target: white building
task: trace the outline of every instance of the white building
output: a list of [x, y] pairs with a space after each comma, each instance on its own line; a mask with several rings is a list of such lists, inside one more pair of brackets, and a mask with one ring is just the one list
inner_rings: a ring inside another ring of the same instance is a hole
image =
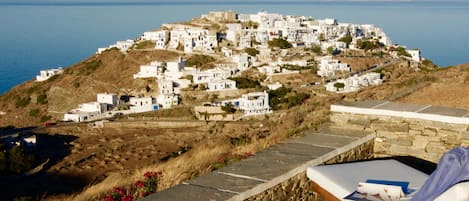
[[274, 74], [276, 73], [280, 73], [281, 71], [281, 67], [277, 65], [269, 66], [271, 65], [267, 66], [258, 67], [258, 71], [261, 73], [263, 73], [269, 76]]
[[334, 76], [335, 75], [335, 71], [339, 71], [350, 72], [351, 70], [347, 63], [340, 63], [340, 61], [334, 59], [333, 60], [331, 56], [327, 56], [320, 59], [320, 61], [319, 70], [318, 68], [317, 74], [322, 77]]
[[155, 62], [152, 62], [148, 65], [144, 65], [140, 66], [140, 71], [136, 74], [133, 75], [134, 79], [141, 78], [152, 78], [162, 77], [163, 75], [164, 68], [164, 64], [160, 62], [156, 61], [153, 61]]
[[127, 51], [129, 48], [133, 46], [135, 42], [132, 40], [127, 40], [125, 41], [117, 41], [116, 44], [112, 45], [106, 48], [98, 48], [96, 54], [100, 54], [105, 51], [109, 49], [116, 48], [123, 52]]
[[78, 108], [72, 110], [68, 112], [64, 115], [64, 121], [84, 122], [99, 119], [101, 114], [105, 112], [106, 104], [102, 103], [94, 102], [90, 102], [88, 103], [84, 103], [79, 105]]
[[231, 58], [232, 61], [237, 64], [237, 67], [239, 71], [243, 71], [248, 69], [252, 64], [254, 62], [254, 58], [250, 56], [247, 54], [242, 54], [238, 55], [233, 55]]
[[[342, 93], [357, 91], [362, 88], [365, 87], [374, 85], [378, 85], [382, 84], [383, 80], [380, 78], [380, 74], [379, 73], [371, 72], [373, 73], [369, 73], [359, 76], [355, 75], [355, 76], [347, 78], [348, 79], [340, 79], [334, 82], [330, 82], [325, 85], [327, 91]], [[344, 87], [337, 87], [337, 83], [342, 83]]]
[[55, 75], [62, 74], [63, 72], [62, 66], [58, 68], [45, 70], [41, 70], [39, 75], [36, 76], [36, 81], [41, 82], [46, 80]]
[[420, 54], [421, 54], [420, 50], [416, 49], [417, 50], [406, 50], [407, 53], [411, 55], [411, 60], [416, 62], [420, 62], [421, 61], [421, 57]]
[[166, 71], [164, 72], [165, 78], [169, 79], [174, 80], [178, 79], [184, 76], [184, 74], [183, 70], [186, 64], [186, 60], [185, 62], [182, 58], [183, 57], [179, 57], [177, 61], [175, 61], [167, 62], [166, 67]]
[[193, 82], [196, 84], [208, 83], [211, 82], [223, 80], [234, 75], [235, 73], [235, 69], [221, 69], [217, 68], [215, 69], [211, 69], [203, 71], [197, 71], [193, 76]]
[[216, 81], [210, 82], [208, 82], [208, 87], [207, 91], [211, 91], [228, 90], [233, 90], [237, 89], [236, 86], [236, 82], [232, 80], [225, 79], [223, 80]]
[[98, 93], [97, 96], [97, 102], [91, 102], [79, 104], [78, 108], [72, 110], [68, 112], [64, 115], [64, 121], [84, 122], [96, 120], [102, 117], [102, 114], [113, 109], [117, 104], [117, 94]]
[[134, 45], [134, 41], [132, 40], [127, 40], [125, 41], [117, 41], [115, 47], [117, 47], [119, 49], [123, 52], [127, 51], [128, 49]]
[[102, 103], [110, 105], [112, 108], [118, 105], [118, 99], [116, 94], [110, 93], [98, 93], [97, 96], [97, 101], [98, 103]]
[[226, 57], [230, 57], [234, 54], [233, 53], [232, 49], [226, 47], [222, 47], [221, 50], [221, 51], [224, 55]]
[[174, 82], [171, 80], [158, 80], [159, 95], [157, 96], [157, 100], [156, 102], [163, 108], [170, 108], [179, 104], [179, 96], [176, 94], [176, 90], [174, 86]]
[[130, 105], [130, 111], [134, 113], [138, 113], [145, 112], [154, 111], [159, 109], [159, 107], [153, 99], [154, 98], [148, 97], [140, 97], [142, 98], [136, 97], [132, 97], [129, 99]]
[[165, 30], [161, 30], [157, 31], [145, 32], [144, 33], [142, 37], [143, 40], [148, 40], [155, 41], [155, 49], [165, 49], [167, 43], [168, 43], [170, 36], [169, 31]]
[[245, 115], [260, 115], [265, 114], [272, 113], [271, 106], [270, 108], [269, 102], [269, 98], [268, 93], [264, 91], [265, 92], [256, 92], [245, 94], [244, 93], [239, 101], [239, 108], [243, 111]]

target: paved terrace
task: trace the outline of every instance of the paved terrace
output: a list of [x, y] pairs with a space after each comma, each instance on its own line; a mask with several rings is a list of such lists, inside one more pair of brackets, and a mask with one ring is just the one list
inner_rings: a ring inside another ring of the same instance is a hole
[[469, 111], [464, 109], [452, 108], [437, 106], [400, 103], [385, 101], [361, 101], [359, 102], [342, 102], [337, 104], [331, 105], [331, 112], [337, 112], [352, 113], [356, 114], [371, 115], [390, 116], [397, 117], [419, 119], [441, 122], [459, 124], [469, 124]]
[[170, 201], [182, 201], [195, 200], [200, 201], [211, 200], [242, 200], [258, 194], [299, 174], [305, 172], [307, 167], [313, 165], [319, 165], [341, 154], [351, 150], [374, 139], [374, 134], [347, 130], [334, 130], [325, 128], [320, 132], [308, 131], [304, 137], [293, 139], [280, 143], [260, 152], [249, 158], [209, 173], [158, 193], [149, 196], [143, 199], [145, 201], [161, 200]]

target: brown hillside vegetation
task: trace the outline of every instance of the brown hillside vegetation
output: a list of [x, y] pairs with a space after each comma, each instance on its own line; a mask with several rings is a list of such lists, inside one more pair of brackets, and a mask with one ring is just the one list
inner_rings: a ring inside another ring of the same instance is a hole
[[437, 77], [439, 79], [437, 81], [399, 100], [401, 102], [410, 103], [427, 104], [444, 106], [469, 109], [469, 62], [468, 64], [464, 64], [453, 67], [450, 67], [433, 72], [433, 76]]
[[[157, 90], [156, 81], [151, 80], [133, 79], [133, 74], [139, 71], [139, 66], [155, 60], [166, 61], [176, 60], [179, 53], [161, 50], [145, 51], [136, 50], [123, 53], [115, 49], [111, 49], [98, 55], [94, 55], [81, 62], [74, 65], [66, 69], [64, 73], [43, 82], [28, 81], [15, 87], [0, 97], [0, 111], [6, 112], [6, 115], [0, 116], [0, 125], [12, 125], [20, 127], [37, 125], [41, 122], [52, 120], [60, 120], [65, 112], [69, 110], [77, 107], [79, 103], [95, 101], [97, 93], [109, 92], [108, 93], [144, 95], [148, 92], [144, 88], [149, 85], [151, 93]], [[34, 110], [38, 110], [39, 114], [29, 114]], [[133, 91], [136, 89], [140, 91]]]

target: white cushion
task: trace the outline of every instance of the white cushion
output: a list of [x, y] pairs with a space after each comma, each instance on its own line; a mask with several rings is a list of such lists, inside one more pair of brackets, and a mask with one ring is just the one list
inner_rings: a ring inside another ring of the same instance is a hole
[[394, 160], [391, 159], [387, 160], [378, 160], [340, 164], [319, 166], [309, 167], [307, 170], [307, 177], [336, 197], [343, 200], [343, 198], [355, 191], [359, 182], [364, 182], [369, 179], [378, 180], [403, 181], [409, 182], [409, 188], [417, 190], [422, 186], [428, 177], [428, 175], [413, 168]]
[[459, 183], [453, 186], [447, 190], [442, 194], [435, 199], [435, 201], [468, 201], [469, 199], [469, 182], [461, 182], [463, 183]]

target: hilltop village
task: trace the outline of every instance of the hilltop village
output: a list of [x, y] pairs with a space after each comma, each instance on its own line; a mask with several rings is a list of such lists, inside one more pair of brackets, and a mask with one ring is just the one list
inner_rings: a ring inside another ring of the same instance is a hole
[[[279, 90], [284, 84], [272, 81], [271, 77], [285, 75], [298, 74], [306, 70], [313, 70], [320, 80], [302, 83], [303, 86], [312, 85], [323, 85], [327, 91], [338, 93], [354, 92], [371, 85], [380, 85], [383, 81], [380, 74], [372, 71], [392, 60], [377, 64], [361, 71], [352, 72], [350, 65], [334, 59], [333, 55], [378, 49], [374, 53], [378, 55], [389, 54], [395, 58], [404, 57], [416, 65], [421, 61], [420, 50], [407, 50], [403, 47], [394, 45], [389, 38], [380, 28], [368, 24], [362, 25], [346, 23], [340, 23], [335, 19], [318, 20], [303, 16], [294, 16], [263, 12], [255, 14], [239, 14], [229, 11], [227, 12], [211, 12], [187, 23], [163, 24], [160, 29], [146, 32], [135, 40], [118, 41], [107, 48], [98, 48], [97, 55], [115, 48], [124, 53], [129, 50], [144, 44], [150, 49], [174, 51], [190, 55], [197, 55], [199, 60], [209, 64], [189, 62], [181, 57], [176, 60], [167, 62], [156, 60], [140, 66], [140, 70], [133, 75], [133, 79], [155, 79], [158, 84], [157, 92], [148, 96], [140, 96], [136, 94], [121, 95], [110, 93], [99, 93], [95, 102], [82, 103], [75, 109], [69, 111], [63, 116], [64, 121], [82, 122], [108, 118], [118, 115], [147, 112], [174, 107], [180, 104], [181, 95], [185, 90], [194, 88], [210, 92], [237, 93], [238, 88], [245, 88], [246, 83], [253, 80], [242, 79], [243, 72], [255, 71], [263, 77], [257, 90], [232, 99], [208, 101], [200, 105], [193, 105], [198, 118], [220, 120], [234, 120], [235, 117], [231, 115], [220, 117], [220, 113], [233, 113], [238, 110], [243, 114], [236, 117], [270, 114], [273, 108], [269, 103], [269, 91]], [[63, 68], [42, 71], [37, 77], [38, 83], [61, 73]]]
[[[158, 192], [256, 153], [285, 140], [303, 135], [306, 130], [318, 128], [329, 121], [331, 105], [344, 100], [398, 100], [441, 79], [456, 84], [463, 82], [465, 74], [458, 70], [440, 71], [428, 60], [420, 56], [420, 51], [393, 43], [383, 30], [373, 25], [344, 23], [332, 18], [326, 19], [261, 12], [253, 14], [242, 14], [230, 11], [214, 11], [186, 22], [163, 24], [160, 28], [143, 33], [135, 39], [124, 40], [98, 50], [88, 58], [70, 67], [60, 67], [42, 70], [35, 79], [17, 86], [0, 97], [0, 125], [12, 125], [0, 128], [13, 134], [0, 139], [10, 147], [26, 147], [37, 156], [33, 163], [42, 174], [26, 179], [26, 183], [4, 187], [13, 199], [26, 193], [21, 186], [32, 188], [28, 195], [45, 196], [45, 200], [99, 200], [114, 187], [130, 186], [147, 171], [160, 170], [164, 172], [158, 184]], [[48, 185], [29, 186], [35, 182], [42, 182]], [[408, 96], [414, 100], [425, 100], [417, 96]], [[463, 99], [451, 98], [449, 102]], [[78, 177], [81, 183], [76, 183]]]

